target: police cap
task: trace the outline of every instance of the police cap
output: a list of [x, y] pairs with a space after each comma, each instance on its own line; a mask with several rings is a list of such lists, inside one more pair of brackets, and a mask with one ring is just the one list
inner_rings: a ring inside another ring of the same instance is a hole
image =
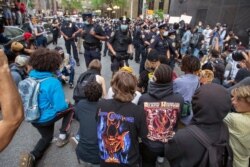
[[168, 34], [169, 36], [175, 34], [176, 32], [176, 30], [172, 29], [171, 28], [168, 32]]
[[167, 24], [165, 23], [161, 24], [157, 27], [160, 29], [166, 29], [167, 28]]
[[92, 13], [83, 13], [82, 16], [83, 19], [92, 18]]

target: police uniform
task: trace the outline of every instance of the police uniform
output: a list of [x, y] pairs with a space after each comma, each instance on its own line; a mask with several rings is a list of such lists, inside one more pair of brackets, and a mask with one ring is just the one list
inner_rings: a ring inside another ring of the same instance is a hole
[[[145, 43], [149, 43], [149, 45], [151, 41], [156, 35], [156, 33], [152, 31], [146, 32], [148, 30], [146, 27], [146, 31], [143, 32], [142, 36], [143, 44], [144, 42], [142, 53], [142, 58], [140, 62], [140, 64], [139, 73], [140, 73], [145, 70], [145, 62], [147, 58], [147, 52], [149, 47], [150, 46]], [[155, 28], [157, 26], [153, 25], [150, 28], [151, 30]]]
[[124, 65], [124, 61], [127, 61], [129, 57], [130, 58], [128, 54], [127, 53], [128, 48], [131, 43], [132, 45], [132, 38], [130, 33], [127, 28], [126, 32], [122, 32], [120, 28], [119, 30], [118, 30], [111, 34], [111, 36], [108, 42], [112, 45], [113, 48], [116, 53], [116, 56], [111, 56], [111, 63], [112, 61], [111, 67], [111, 71], [114, 72], [118, 71], [120, 67], [121, 67]]
[[[160, 55], [159, 60], [160, 58], [161, 63], [166, 64], [167, 64], [167, 60], [166, 55], [169, 48], [168, 38], [167, 37], [163, 37], [159, 34], [157, 35], [156, 35], [154, 39], [151, 42], [150, 46], [148, 46], [152, 49], [155, 49], [159, 54]], [[167, 27], [166, 26], [166, 24], [163, 24], [158, 27], [159, 29]]]
[[65, 42], [65, 46], [68, 54], [71, 55], [71, 46], [73, 50], [73, 55], [75, 60], [77, 63], [78, 65], [79, 63], [79, 61], [77, 49], [75, 42], [75, 38], [72, 37], [74, 33], [78, 31], [78, 29], [76, 25], [70, 21], [64, 21], [61, 27], [61, 31], [68, 37], [68, 39], [64, 38]]
[[[105, 35], [109, 38], [110, 38], [112, 31], [112, 27], [108, 25], [105, 25], [104, 28]], [[107, 53], [108, 49], [107, 45], [107, 41], [105, 41], [104, 50], [103, 56], [105, 57]]]
[[143, 48], [143, 41], [141, 37], [142, 37], [142, 30], [140, 26], [144, 23], [142, 22], [140, 23], [138, 23], [138, 24], [134, 31], [133, 36], [133, 43], [135, 50], [135, 60], [138, 64], [140, 60], [140, 56], [142, 52]]
[[[105, 36], [105, 34], [101, 26], [100, 26], [96, 24], [84, 24], [83, 28], [84, 32], [83, 37], [84, 40], [83, 45], [85, 50], [84, 54], [86, 66], [87, 68], [89, 64], [93, 59], [97, 59], [101, 60], [101, 51], [102, 45], [101, 41], [89, 33], [92, 31], [94, 31], [97, 35], [101, 36]], [[83, 14], [83, 18], [88, 17], [92, 17], [92, 14]]]
[[[174, 69], [175, 65], [175, 58], [178, 58], [176, 54], [177, 50], [176, 45], [177, 47], [176, 43], [176, 39], [174, 38], [175, 39], [171, 38], [168, 38], [169, 46], [170, 56], [170, 60], [168, 65], [173, 69]], [[170, 30], [169, 32], [169, 36], [174, 34], [177, 32], [174, 30]]]

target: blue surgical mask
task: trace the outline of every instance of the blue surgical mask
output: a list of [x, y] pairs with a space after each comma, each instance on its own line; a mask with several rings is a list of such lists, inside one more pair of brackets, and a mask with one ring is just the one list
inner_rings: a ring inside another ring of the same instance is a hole
[[84, 22], [85, 25], [89, 25], [89, 22], [87, 21]]
[[123, 24], [120, 26], [121, 30], [122, 31], [126, 31], [128, 27], [128, 25], [123, 25]]

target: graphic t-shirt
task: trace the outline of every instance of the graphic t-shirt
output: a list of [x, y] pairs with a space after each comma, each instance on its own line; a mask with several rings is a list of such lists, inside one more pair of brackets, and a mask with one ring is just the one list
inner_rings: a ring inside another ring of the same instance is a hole
[[176, 103], [163, 101], [161, 102], [144, 102], [144, 109], [146, 112], [146, 118], [148, 130], [148, 133], [147, 138], [152, 141], [159, 141], [165, 143], [174, 136], [175, 133], [174, 130], [177, 124], [178, 116], [180, 112], [180, 103]]
[[112, 99], [108, 100], [103, 100], [99, 102], [98, 123], [97, 131], [98, 135], [98, 141], [100, 153], [101, 163], [101, 167], [122, 166], [130, 166], [128, 167], [138, 166], [139, 162], [139, 148], [138, 137], [145, 138], [147, 134], [146, 122], [145, 113], [142, 107], [136, 105], [130, 102], [128, 103], [123, 103]]

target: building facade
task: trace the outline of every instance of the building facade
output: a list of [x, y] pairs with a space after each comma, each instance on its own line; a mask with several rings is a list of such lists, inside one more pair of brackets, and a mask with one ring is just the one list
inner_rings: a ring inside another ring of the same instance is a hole
[[[127, 6], [123, 13], [127, 16], [131, 18], [136, 18], [141, 15], [148, 9], [148, 10], [152, 10], [156, 11], [159, 10], [163, 10], [163, 11], [165, 14], [168, 13], [169, 9], [169, 0], [151, 0], [147, 3], [146, 4], [146, 0], [127, 0]], [[143, 6], [144, 8], [146, 10], [143, 10]]]
[[191, 25], [194, 25], [201, 21], [205, 24], [209, 24], [213, 26], [218, 22], [227, 24], [229, 29], [233, 30], [240, 38], [245, 45], [248, 41], [248, 35], [246, 31], [247, 28], [250, 28], [250, 20], [249, 22], [250, 14], [250, 0], [194, 0], [171, 0], [170, 13], [171, 16], [179, 16], [185, 13], [188, 15], [193, 16], [192, 20]]

